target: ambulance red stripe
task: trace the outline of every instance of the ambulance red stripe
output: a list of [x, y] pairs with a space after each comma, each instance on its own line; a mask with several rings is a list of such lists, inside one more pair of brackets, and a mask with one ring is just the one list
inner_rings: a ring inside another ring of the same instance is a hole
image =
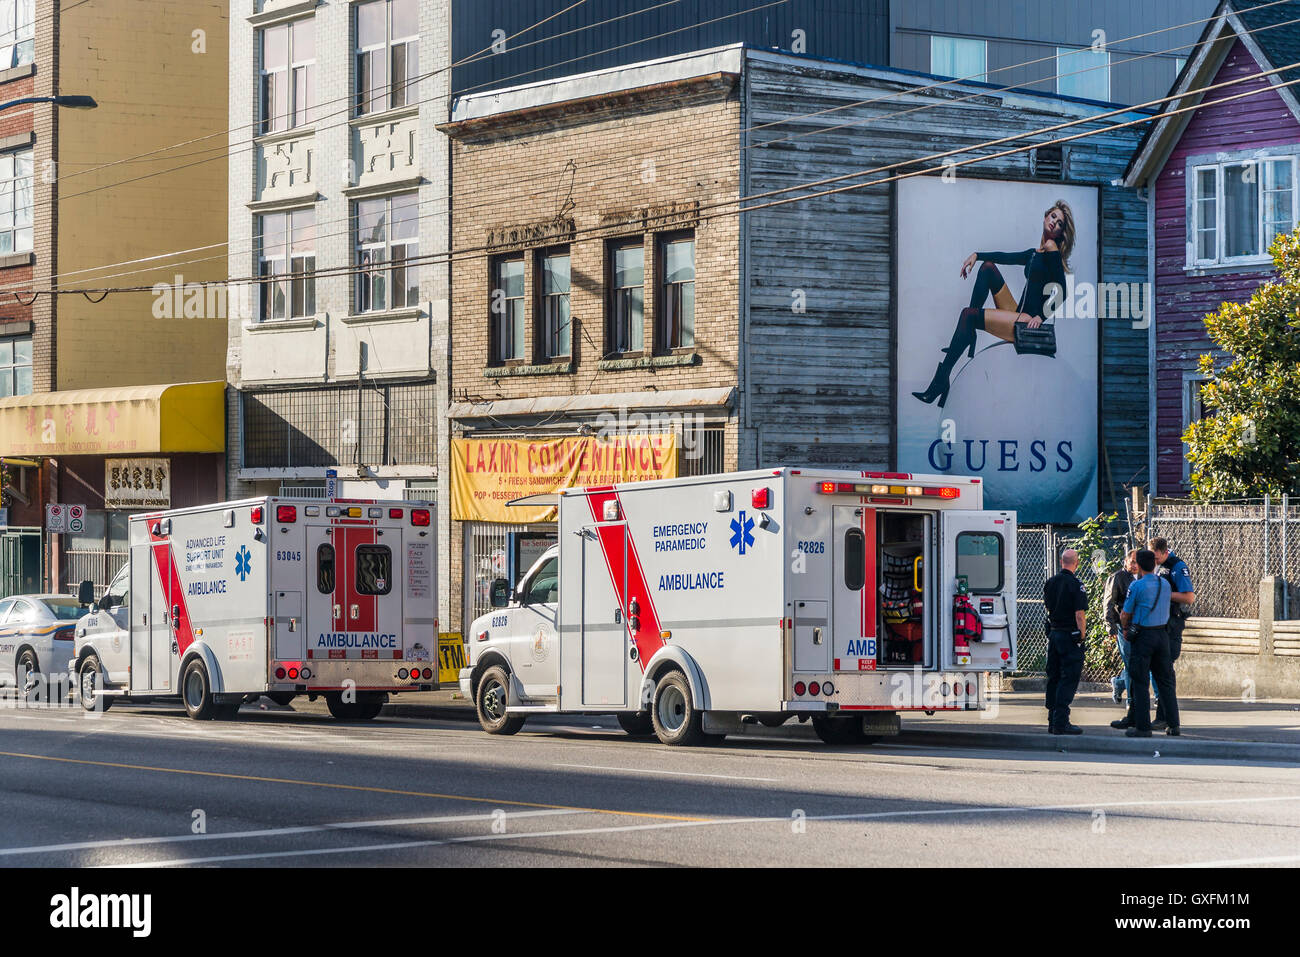
[[[631, 631], [628, 609], [634, 598], [638, 604], [641, 627], [632, 633], [632, 640], [637, 649], [639, 666], [644, 672], [646, 664], [663, 645], [661, 624], [630, 530], [625, 520], [617, 524], [602, 524], [605, 502], [618, 501], [620, 518], [625, 519], [621, 501], [613, 487], [592, 487], [586, 489], [588, 502], [596, 525], [597, 536], [628, 630]], [[618, 548], [620, 539], [625, 540], [625, 548]]]
[[183, 586], [180, 580], [170, 542], [166, 537], [156, 534], [154, 530], [155, 526], [148, 526], [152, 544], [150, 548], [161, 587], [169, 605], [178, 611], [172, 625], [178, 645], [178, 657], [183, 656], [194, 639], [191, 617], [188, 608]]

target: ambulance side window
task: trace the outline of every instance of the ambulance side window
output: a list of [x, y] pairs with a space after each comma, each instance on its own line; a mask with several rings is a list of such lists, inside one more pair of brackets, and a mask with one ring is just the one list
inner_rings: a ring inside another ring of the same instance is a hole
[[1001, 535], [993, 532], [960, 532], [956, 541], [956, 571], [959, 576], [966, 575], [970, 592], [981, 593], [997, 593], [1003, 589], [1003, 540]]
[[866, 543], [864, 531], [857, 528], [851, 528], [846, 531], [844, 541], [844, 573], [845, 587], [851, 591], [859, 591], [865, 586], [866, 553]]
[[359, 545], [356, 550], [356, 592], [362, 595], [387, 595], [391, 590], [392, 552], [387, 546], [377, 545]]
[[317, 549], [317, 583], [318, 591], [323, 594], [332, 594], [335, 589], [335, 551], [332, 545], [323, 542]]
[[553, 603], [558, 601], [558, 557], [552, 557], [541, 567], [528, 584], [523, 604], [534, 604]]

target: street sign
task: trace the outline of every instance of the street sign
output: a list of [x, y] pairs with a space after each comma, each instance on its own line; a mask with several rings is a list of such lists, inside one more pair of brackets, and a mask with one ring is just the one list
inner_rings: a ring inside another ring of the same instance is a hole
[[325, 474], [326, 478], [325, 495], [327, 499], [332, 500], [336, 497], [337, 487], [337, 479], [338, 473], [336, 469], [327, 469]]
[[46, 504], [46, 520], [45, 527], [47, 532], [60, 534], [67, 533], [75, 534], [84, 531], [84, 523], [85, 509], [84, 505], [56, 504]]

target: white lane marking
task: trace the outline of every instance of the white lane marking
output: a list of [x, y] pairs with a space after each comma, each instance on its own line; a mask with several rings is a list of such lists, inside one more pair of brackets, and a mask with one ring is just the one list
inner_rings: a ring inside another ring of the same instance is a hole
[[[430, 817], [400, 818], [344, 822], [231, 832], [101, 840], [59, 844], [0, 849], [0, 856], [12, 856], [81, 850], [167, 844], [198, 841], [231, 840], [370, 828], [408, 826], [471, 821], [494, 821], [493, 814], [467, 814]], [[555, 816], [585, 813], [582, 809], [506, 811], [506, 819]]]
[[[722, 818], [711, 820], [677, 822], [469, 836], [443, 839], [292, 851], [280, 851], [165, 861], [145, 861], [101, 866], [108, 868], [128, 868], [182, 866], [260, 859], [270, 859], [434, 847], [502, 840], [606, 834], [734, 824], [790, 823], [790, 816], [749, 818]], [[934, 809], [818, 815], [807, 815], [806, 821], [874, 820], [905, 817], [1026, 812], [1083, 811], [1106, 808], [1235, 804], [1300, 801], [1300, 794], [1270, 797], [1135, 801], [1056, 805]]]
[[766, 777], [752, 777], [707, 773], [688, 772], [651, 769], [599, 766], [591, 765], [557, 763], [555, 767], [591, 770], [625, 772], [637, 774], [680, 776], [723, 779], [741, 781], [770, 782], [779, 782], [779, 779]]
[[1300, 855], [1295, 856], [1267, 857], [1181, 863], [1158, 865], [1163, 868], [1194, 868], [1254, 866], [1265, 864], [1283, 864], [1300, 862]]

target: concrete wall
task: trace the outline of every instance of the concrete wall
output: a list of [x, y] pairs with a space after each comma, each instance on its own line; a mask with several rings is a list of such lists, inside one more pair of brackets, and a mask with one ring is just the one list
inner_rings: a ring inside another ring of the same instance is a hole
[[[62, 287], [151, 286], [156, 282], [222, 280], [225, 263], [226, 164], [220, 150], [225, 146], [228, 22], [225, 3], [134, 0], [128, 4], [78, 4], [61, 17], [58, 45], [58, 93], [93, 95], [99, 108], [89, 111], [61, 111], [57, 119], [57, 269]], [[221, 379], [224, 375], [225, 317], [207, 314], [188, 318], [156, 318], [152, 292], [114, 294], [96, 305], [79, 296], [63, 296], [58, 303], [55, 388], [70, 389]], [[216, 247], [168, 258], [146, 268], [110, 265], [184, 249]], [[37, 154], [38, 217], [44, 169]], [[38, 44], [49, 22], [38, 22]], [[192, 138], [200, 140], [183, 148], [172, 145]], [[132, 159], [154, 149], [154, 156]]]

